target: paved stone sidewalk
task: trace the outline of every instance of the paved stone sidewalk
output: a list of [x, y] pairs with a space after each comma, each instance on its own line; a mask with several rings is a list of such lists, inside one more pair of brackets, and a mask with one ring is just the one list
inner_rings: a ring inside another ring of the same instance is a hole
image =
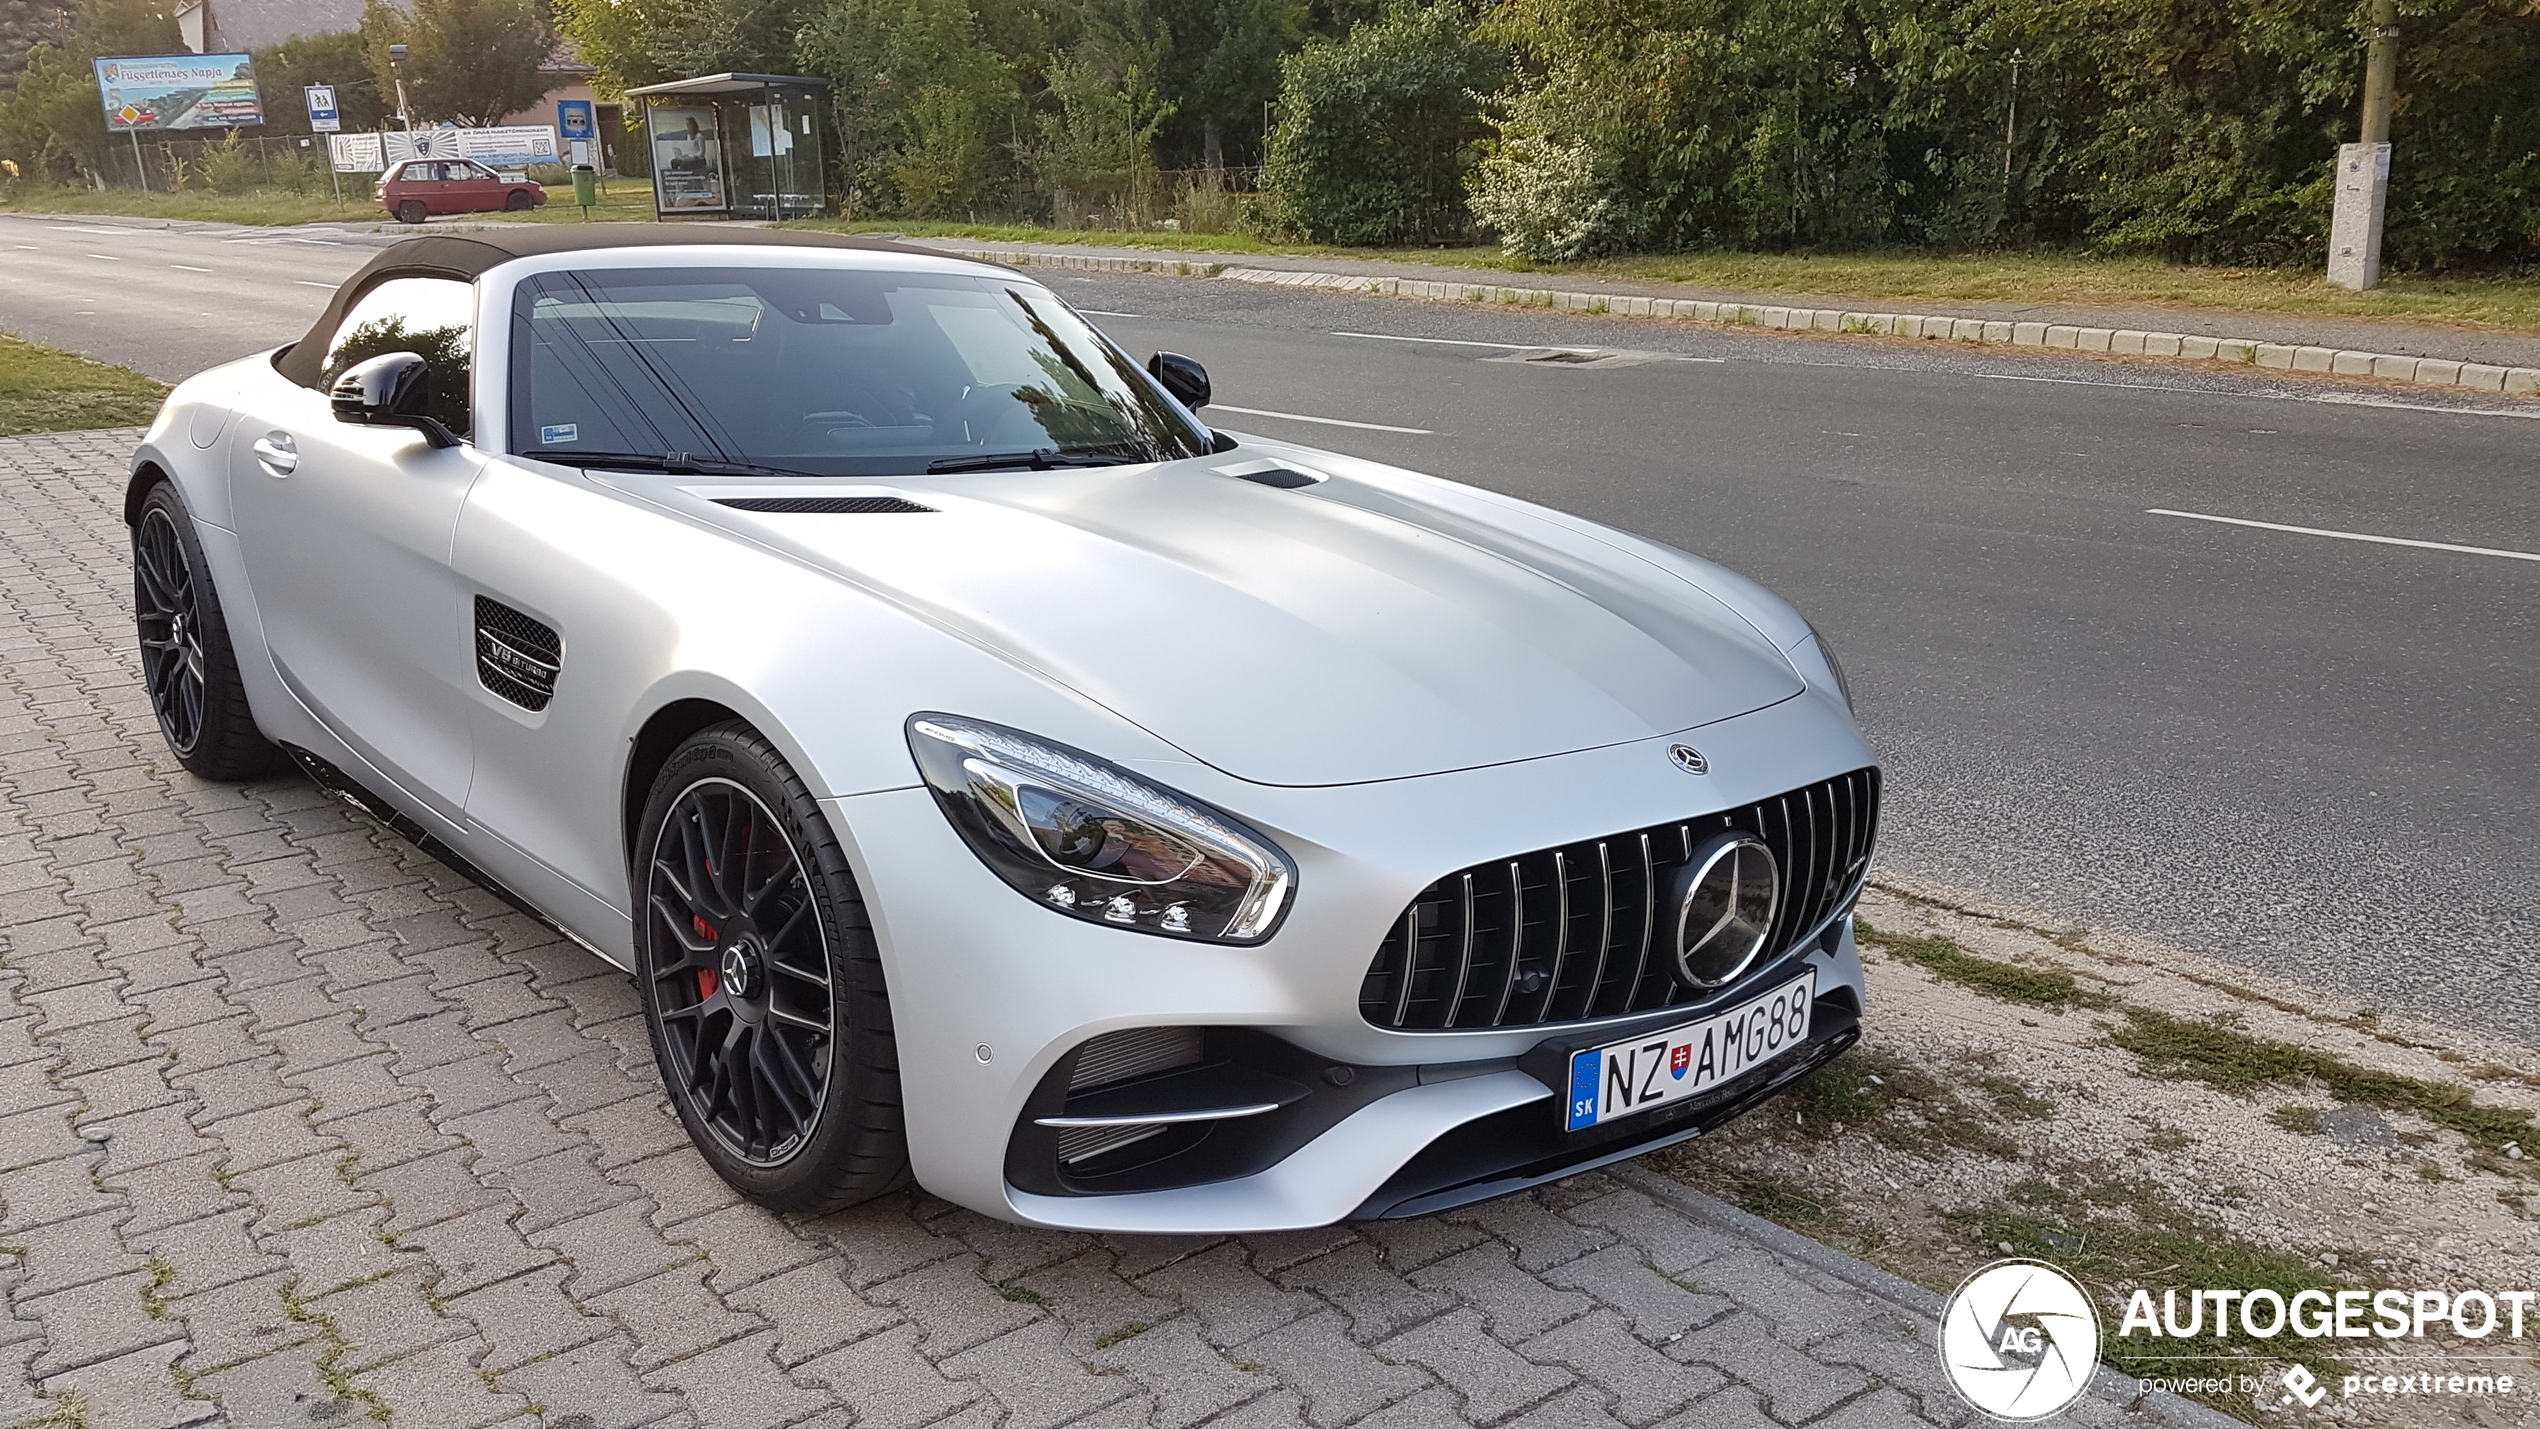
[[[135, 677], [120, 487], [133, 432], [0, 439], [0, 1173], [1, 1423], [118, 1426], [539, 1423], [566, 1429], [662, 1424], [978, 1429], [1339, 1429], [1903, 1426], [1968, 1420], [1937, 1374], [1927, 1308], [1653, 1178], [1603, 1174], [1435, 1219], [1246, 1238], [1136, 1239], [1023, 1231], [912, 1193], [820, 1220], [787, 1221], [741, 1202], [694, 1156], [664, 1105], [626, 978], [293, 777], [228, 788], [186, 777], [164, 750]], [[2083, 1423], [2129, 1419], [2109, 1401], [2087, 1400]]]

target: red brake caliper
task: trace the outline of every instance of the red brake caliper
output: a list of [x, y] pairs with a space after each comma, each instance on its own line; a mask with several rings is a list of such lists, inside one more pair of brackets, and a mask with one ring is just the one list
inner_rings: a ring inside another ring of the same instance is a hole
[[[719, 976], [714, 968], [701, 968], [696, 971], [700, 1000], [711, 998], [719, 988]], [[701, 938], [710, 943], [717, 941], [717, 934], [700, 915], [692, 914], [692, 926]]]

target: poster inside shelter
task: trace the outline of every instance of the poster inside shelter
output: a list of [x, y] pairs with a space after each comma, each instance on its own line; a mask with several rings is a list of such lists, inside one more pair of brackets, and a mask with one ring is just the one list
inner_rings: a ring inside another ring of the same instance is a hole
[[242, 127], [264, 123], [249, 54], [227, 54], [100, 58], [94, 64], [108, 128], [113, 131], [158, 131]]
[[716, 111], [709, 107], [654, 107], [645, 119], [652, 138], [658, 205], [660, 211], [721, 211], [728, 207]]

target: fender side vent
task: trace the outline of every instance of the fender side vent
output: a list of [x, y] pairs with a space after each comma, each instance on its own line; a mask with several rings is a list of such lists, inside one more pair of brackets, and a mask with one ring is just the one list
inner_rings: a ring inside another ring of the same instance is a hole
[[561, 640], [556, 630], [524, 613], [480, 594], [474, 601], [476, 666], [481, 684], [495, 695], [531, 711], [543, 711], [553, 698], [561, 660]]
[[715, 499], [715, 504], [753, 512], [801, 514], [908, 514], [931, 513], [937, 510], [896, 496], [830, 496], [825, 497], [729, 498]]

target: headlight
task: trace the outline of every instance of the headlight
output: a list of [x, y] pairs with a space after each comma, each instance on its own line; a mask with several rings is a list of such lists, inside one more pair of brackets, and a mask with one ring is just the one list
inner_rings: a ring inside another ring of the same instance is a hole
[[1049, 908], [1088, 921], [1171, 937], [1223, 943], [1256, 943], [1271, 935], [1290, 899], [1297, 876], [1288, 858], [1270, 841], [1225, 814], [1089, 755], [996, 725], [931, 713], [911, 717], [908, 740], [921, 772], [952, 825], [978, 857], [1013, 888]]
[[1810, 628], [1817, 653], [1823, 661], [1848, 709], [1854, 708], [1853, 694], [1845, 671], [1828, 641], [1811, 623]]

